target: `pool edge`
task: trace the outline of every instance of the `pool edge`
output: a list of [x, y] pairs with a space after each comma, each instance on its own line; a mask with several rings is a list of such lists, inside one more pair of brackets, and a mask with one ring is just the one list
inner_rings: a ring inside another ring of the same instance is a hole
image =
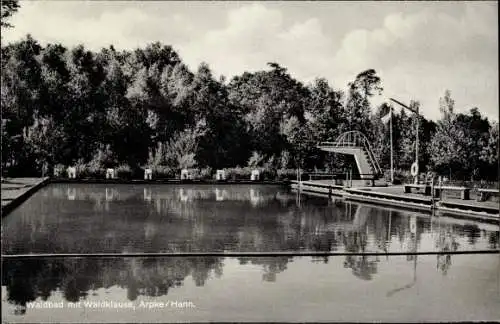
[[49, 177], [46, 177], [41, 179], [41, 181], [36, 184], [25, 192], [21, 194], [17, 197], [13, 199], [8, 203], [5, 205], [1, 207], [1, 217], [2, 219], [8, 215], [12, 211], [19, 206], [30, 197], [37, 191], [51, 182]]

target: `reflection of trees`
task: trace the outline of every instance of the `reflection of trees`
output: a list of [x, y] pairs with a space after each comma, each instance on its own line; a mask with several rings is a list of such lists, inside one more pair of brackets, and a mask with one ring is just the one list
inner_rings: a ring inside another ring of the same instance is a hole
[[[86, 253], [99, 252], [110, 253], [133, 252], [214, 252], [230, 251], [251, 252], [286, 251], [316, 251], [320, 252], [343, 251], [355, 253], [372, 252], [385, 252], [394, 247], [403, 251], [416, 250], [425, 233], [430, 231], [430, 221], [411, 212], [390, 211], [365, 205], [345, 202], [331, 204], [324, 198], [303, 197], [301, 207], [294, 205], [296, 197], [275, 186], [217, 186], [226, 192], [223, 201], [216, 201], [216, 186], [153, 186], [118, 186], [107, 193], [110, 200], [106, 201], [106, 185], [63, 185], [44, 187], [40, 193], [49, 193], [48, 197], [38, 198], [36, 194], [6, 218], [2, 251], [7, 254], [30, 253]], [[470, 245], [483, 238], [492, 248], [498, 247], [498, 231], [484, 231], [483, 237], [477, 226], [458, 224], [453, 221], [448, 228], [455, 237], [468, 235]], [[370, 257], [350, 256], [346, 260], [346, 264], [356, 276], [367, 278], [375, 273], [377, 261]], [[76, 200], [67, 200], [67, 188], [74, 188]], [[409, 220], [412, 216], [416, 223], [416, 233], [411, 233]], [[95, 207], [98, 201], [109, 206], [108, 211]], [[68, 290], [77, 284], [68, 279]], [[403, 247], [409, 243], [417, 245]], [[402, 245], [391, 244], [399, 241]], [[205, 280], [200, 274], [199, 281]]]
[[[41, 193], [50, 195], [41, 199], [34, 196], [6, 218], [4, 239], [2, 249], [6, 254], [48, 252], [63, 253], [117, 252], [250, 251], [287, 251], [308, 250], [325, 252], [343, 250], [351, 252], [360, 251], [372, 251], [387, 252], [391, 241], [408, 242], [409, 231], [408, 217], [402, 213], [350, 203], [329, 204], [327, 199], [304, 196], [301, 207], [293, 206], [295, 196], [272, 186], [239, 185], [213, 186], [208, 185], [168, 186], [118, 186], [110, 189], [108, 185], [72, 185], [47, 186]], [[479, 238], [480, 232], [477, 226], [453, 224], [452, 230], [459, 235], [469, 235], [469, 244], [474, 244]], [[425, 218], [417, 217], [416, 243], [419, 244], [423, 233], [429, 230], [429, 223]], [[498, 245], [498, 237], [485, 231], [484, 240], [493, 246]], [[216, 201], [216, 188], [225, 191], [224, 201]], [[69, 188], [75, 192], [75, 200], [71, 201], [65, 196]], [[108, 204], [108, 211], [96, 207], [97, 203]], [[106, 201], [106, 188], [110, 199]]]
[[[357, 223], [358, 226], [349, 231], [342, 232], [342, 236], [345, 250], [346, 252], [359, 253], [365, 252], [368, 244], [368, 233], [366, 225], [371, 208], [367, 208], [359, 205], [350, 206], [351, 211], [354, 207], [354, 216], [353, 223]], [[378, 258], [362, 255], [347, 255], [343, 267], [352, 269], [352, 273], [357, 277], [364, 280], [371, 280], [373, 274], [377, 273], [377, 266]], [[380, 239], [376, 239], [376, 241], [380, 241]]]
[[[443, 252], [453, 252], [458, 250], [459, 244], [456, 239], [456, 235], [451, 225], [449, 224], [441, 225], [439, 222], [438, 231], [438, 236], [435, 244], [438, 251]], [[448, 271], [451, 266], [451, 254], [442, 253], [437, 255], [437, 269], [441, 271], [443, 275], [446, 275]]]
[[276, 274], [283, 272], [287, 269], [287, 265], [291, 258], [287, 257], [260, 257], [256, 258], [250, 257], [243, 257], [238, 259], [241, 264], [245, 264], [250, 263], [254, 265], [261, 265], [264, 272], [262, 276], [262, 280], [269, 282], [276, 282]]
[[478, 226], [474, 224], [465, 224], [463, 227], [463, 229], [467, 235], [469, 244], [474, 245], [476, 244], [477, 240], [480, 236], [481, 232]]
[[[419, 236], [423, 232], [423, 228], [419, 224], [417, 217], [415, 215], [411, 215], [407, 220], [409, 225], [409, 231], [405, 234], [405, 238], [407, 242], [408, 248], [407, 253], [416, 253], [418, 249]], [[412, 281], [404, 285], [391, 290], [387, 294], [388, 297], [390, 297], [397, 293], [411, 288], [416, 284], [417, 280], [417, 267], [418, 255], [414, 254], [407, 254], [406, 257], [407, 261], [413, 261], [413, 277]]]
[[344, 264], [344, 268], [351, 268], [354, 275], [359, 278], [365, 280], [372, 280], [372, 275], [377, 273], [377, 262], [379, 261], [377, 257], [373, 257], [364, 255], [347, 255]]
[[[168, 258], [135, 258], [101, 259], [90, 258], [76, 259], [72, 258], [64, 259], [32, 259], [18, 260], [8, 259], [2, 261], [3, 272], [2, 279], [2, 285], [7, 287], [7, 301], [19, 306], [19, 314], [25, 313], [26, 304], [39, 298], [46, 301], [56, 289], [61, 291], [66, 301], [75, 302], [84, 299], [95, 290], [102, 288], [107, 289], [116, 285], [127, 290], [127, 298], [132, 301], [141, 296], [164, 296], [168, 294], [170, 289], [181, 286], [189, 275], [197, 286], [203, 286], [210, 277], [222, 277], [223, 273], [222, 258], [212, 257], [170, 257]], [[285, 271], [291, 258], [285, 257], [252, 257], [239, 259], [241, 265], [248, 263], [262, 266], [263, 273], [262, 277], [264, 281], [275, 282], [277, 274]]]
[[[177, 193], [181, 188], [176, 186], [168, 187], [164, 194], [159, 190], [144, 193], [143, 188], [125, 187], [125, 190], [118, 189], [119, 200], [109, 201], [110, 207], [109, 211], [88, 209], [93, 200], [105, 202], [105, 187], [95, 187], [75, 186], [75, 201], [66, 200], [65, 190], [53, 190], [58, 188], [49, 188], [55, 196], [55, 208], [40, 215], [37, 204], [40, 200], [31, 200], [22, 221], [15, 214], [11, 214], [9, 226], [12, 230], [5, 237], [6, 244], [1, 248], [7, 254], [51, 252], [60, 253], [119, 252], [168, 252], [201, 251], [210, 252], [239, 249], [251, 251], [256, 249], [256, 241], [239, 244], [240, 233], [256, 233], [255, 237], [261, 237], [263, 243], [258, 245], [261, 250], [271, 249], [278, 250], [287, 249], [275, 215], [282, 213], [285, 208], [281, 202], [273, 198], [276, 194], [276, 187], [266, 188], [259, 193], [258, 186], [252, 187], [253, 195], [259, 198], [259, 206], [251, 208], [249, 186], [244, 186], [229, 195], [223, 207], [214, 203], [214, 190], [209, 186], [200, 186], [207, 189], [187, 189], [187, 195], [193, 198], [187, 202], [182, 201]], [[262, 201], [267, 201], [267, 205], [260, 205]], [[91, 190], [100, 191], [99, 196]]]
[[499, 247], [500, 236], [500, 232], [490, 232], [488, 236], [488, 242], [490, 246], [491, 249], [498, 249]]
[[210, 257], [174, 257], [158, 259], [145, 258], [115, 259], [94, 259], [90, 258], [78, 259], [3, 260], [2, 264], [3, 268], [2, 284], [7, 287], [8, 301], [17, 305], [25, 306], [27, 302], [34, 301], [39, 297], [46, 301], [53, 291], [60, 288], [66, 301], [75, 302], [81, 299], [85, 299], [90, 291], [113, 286], [119, 286], [127, 289], [128, 300], [134, 300], [139, 296], [162, 296], [168, 294], [169, 289], [181, 286], [186, 277], [191, 276], [197, 286], [203, 286], [212, 273], [219, 278], [222, 274], [222, 258]]

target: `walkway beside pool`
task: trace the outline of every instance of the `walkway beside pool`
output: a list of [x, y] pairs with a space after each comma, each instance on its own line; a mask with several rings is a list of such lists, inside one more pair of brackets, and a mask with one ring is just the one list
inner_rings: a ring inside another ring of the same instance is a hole
[[38, 189], [43, 186], [49, 182], [49, 177], [43, 178], [2, 178], [1, 185], [1, 194], [2, 206], [1, 204], [2, 217], [7, 214], [13, 209], [19, 205]]
[[[485, 220], [496, 221], [500, 220], [499, 213], [499, 205], [498, 198], [495, 200], [477, 201], [474, 194], [468, 200], [463, 200], [452, 195], [450, 196], [445, 195], [440, 199], [434, 198], [424, 195], [423, 192], [417, 192], [405, 193], [404, 186], [405, 185], [364, 187], [356, 187], [350, 188], [332, 184], [332, 181], [326, 180], [311, 180], [300, 182], [300, 191], [306, 194], [315, 194], [341, 196], [345, 199], [370, 202], [378, 204], [390, 205], [432, 212], [433, 209], [441, 213], [476, 218]], [[291, 189], [298, 189], [298, 181], [291, 181]]]

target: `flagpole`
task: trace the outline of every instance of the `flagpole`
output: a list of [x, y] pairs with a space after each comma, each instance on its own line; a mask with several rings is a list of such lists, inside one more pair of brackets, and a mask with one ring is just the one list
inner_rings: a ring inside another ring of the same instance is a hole
[[393, 143], [392, 124], [392, 104], [390, 107], [390, 156], [391, 174], [391, 184], [395, 183], [394, 182], [394, 178], [393, 161]]

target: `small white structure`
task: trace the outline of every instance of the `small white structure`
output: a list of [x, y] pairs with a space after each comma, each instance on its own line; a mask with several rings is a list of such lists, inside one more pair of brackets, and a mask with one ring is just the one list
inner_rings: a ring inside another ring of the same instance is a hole
[[145, 169], [144, 174], [144, 180], [152, 180], [152, 170], [148, 168], [149, 169]]
[[68, 178], [73, 179], [77, 178], [76, 177], [76, 167], [68, 167], [67, 170]]
[[259, 181], [260, 177], [260, 171], [256, 169], [254, 170], [252, 170], [251, 175], [251, 181]]
[[114, 179], [115, 177], [115, 170], [111, 168], [108, 168], [106, 171], [106, 179]]
[[192, 179], [192, 175], [190, 171], [186, 169], [182, 169], [181, 172], [181, 180], [190, 180]]
[[216, 180], [218, 181], [222, 181], [226, 180], [226, 175], [225, 170], [217, 170], [216, 175]]

